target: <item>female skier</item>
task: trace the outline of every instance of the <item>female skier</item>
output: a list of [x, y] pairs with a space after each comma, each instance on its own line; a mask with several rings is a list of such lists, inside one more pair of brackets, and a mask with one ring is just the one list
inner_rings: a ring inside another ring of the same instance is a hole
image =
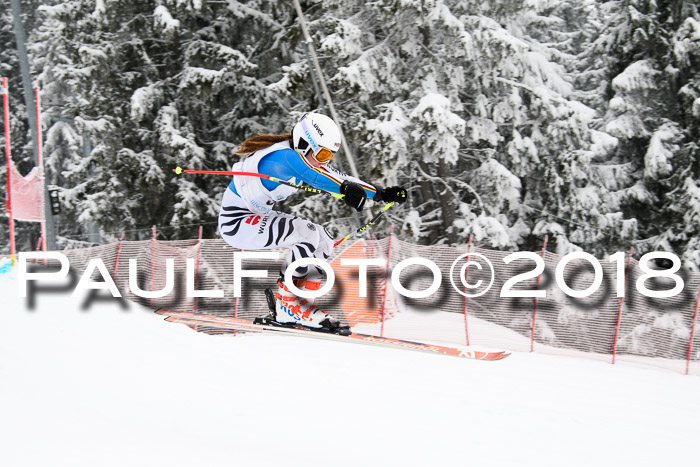
[[[218, 222], [220, 233], [227, 243], [238, 249], [251, 250], [274, 248], [290, 248], [289, 253], [282, 266], [274, 298], [274, 308], [270, 307], [270, 318], [279, 323], [295, 323], [311, 328], [339, 333], [339, 323], [314, 304], [312, 299], [305, 299], [295, 296], [285, 284], [284, 274], [287, 267], [297, 259], [310, 257], [325, 260], [330, 256], [334, 242], [323, 226], [291, 215], [273, 210], [273, 205], [294, 193], [298, 189], [256, 177], [235, 175], [224, 194]], [[399, 186], [382, 189], [340, 172], [329, 164], [341, 145], [340, 131], [332, 118], [316, 113], [306, 113], [294, 127], [291, 133], [276, 135], [260, 134], [246, 139], [236, 153], [248, 156], [233, 166], [233, 171], [260, 173], [297, 184], [305, 183], [315, 188], [344, 195], [345, 203], [358, 211], [362, 210], [368, 198], [378, 201], [403, 203], [406, 199], [406, 190]], [[311, 291], [320, 289], [322, 270], [314, 266], [297, 268], [293, 273], [294, 285], [299, 289]]]

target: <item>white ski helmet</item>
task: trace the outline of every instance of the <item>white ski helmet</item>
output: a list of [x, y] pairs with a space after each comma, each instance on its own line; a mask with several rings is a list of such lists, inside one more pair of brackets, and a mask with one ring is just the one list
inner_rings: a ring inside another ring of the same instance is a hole
[[330, 118], [322, 114], [310, 112], [304, 115], [294, 127], [292, 131], [292, 137], [293, 147], [300, 155], [305, 156], [311, 151], [314, 158], [321, 163], [330, 161], [339, 149], [341, 144], [340, 130], [334, 121]]

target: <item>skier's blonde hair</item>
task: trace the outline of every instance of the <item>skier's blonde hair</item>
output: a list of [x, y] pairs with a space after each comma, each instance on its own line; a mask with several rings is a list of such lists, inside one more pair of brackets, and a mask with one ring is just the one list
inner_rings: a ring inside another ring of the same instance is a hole
[[240, 144], [240, 148], [234, 153], [243, 155], [250, 154], [254, 152], [268, 147], [274, 144], [287, 140], [291, 140], [291, 133], [279, 134], [266, 134], [258, 132], [257, 136], [253, 136], [248, 138]]

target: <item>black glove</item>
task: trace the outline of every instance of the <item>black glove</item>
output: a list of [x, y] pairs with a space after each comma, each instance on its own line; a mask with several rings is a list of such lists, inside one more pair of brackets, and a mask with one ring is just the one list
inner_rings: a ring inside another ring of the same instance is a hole
[[382, 189], [377, 189], [377, 193], [374, 197], [374, 200], [379, 201], [383, 201], [387, 203], [392, 202], [397, 202], [401, 204], [405, 202], [407, 198], [407, 190], [402, 187], [395, 186]]
[[359, 184], [345, 180], [340, 187], [340, 193], [344, 195], [344, 200], [347, 205], [353, 208], [357, 211], [361, 211], [365, 204], [367, 196], [365, 190]]

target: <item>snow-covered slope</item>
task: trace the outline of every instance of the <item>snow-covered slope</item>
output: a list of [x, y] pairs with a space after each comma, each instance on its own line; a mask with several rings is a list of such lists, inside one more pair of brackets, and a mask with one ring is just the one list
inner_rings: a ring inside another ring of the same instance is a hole
[[171, 323], [131, 303], [127, 312], [113, 303], [101, 303], [81, 311], [82, 299], [58, 294], [38, 294], [36, 310], [30, 312], [17, 293], [17, 281], [8, 274], [0, 274], [0, 292], [4, 298], [0, 318], [0, 465], [9, 467], [42, 466], [215, 466], [282, 465], [287, 466], [372, 465], [508, 466], [675, 465], [692, 461], [700, 409], [700, 379], [649, 368], [535, 354], [517, 354], [498, 362], [472, 361], [434, 355], [285, 336], [252, 335], [210, 336]]

